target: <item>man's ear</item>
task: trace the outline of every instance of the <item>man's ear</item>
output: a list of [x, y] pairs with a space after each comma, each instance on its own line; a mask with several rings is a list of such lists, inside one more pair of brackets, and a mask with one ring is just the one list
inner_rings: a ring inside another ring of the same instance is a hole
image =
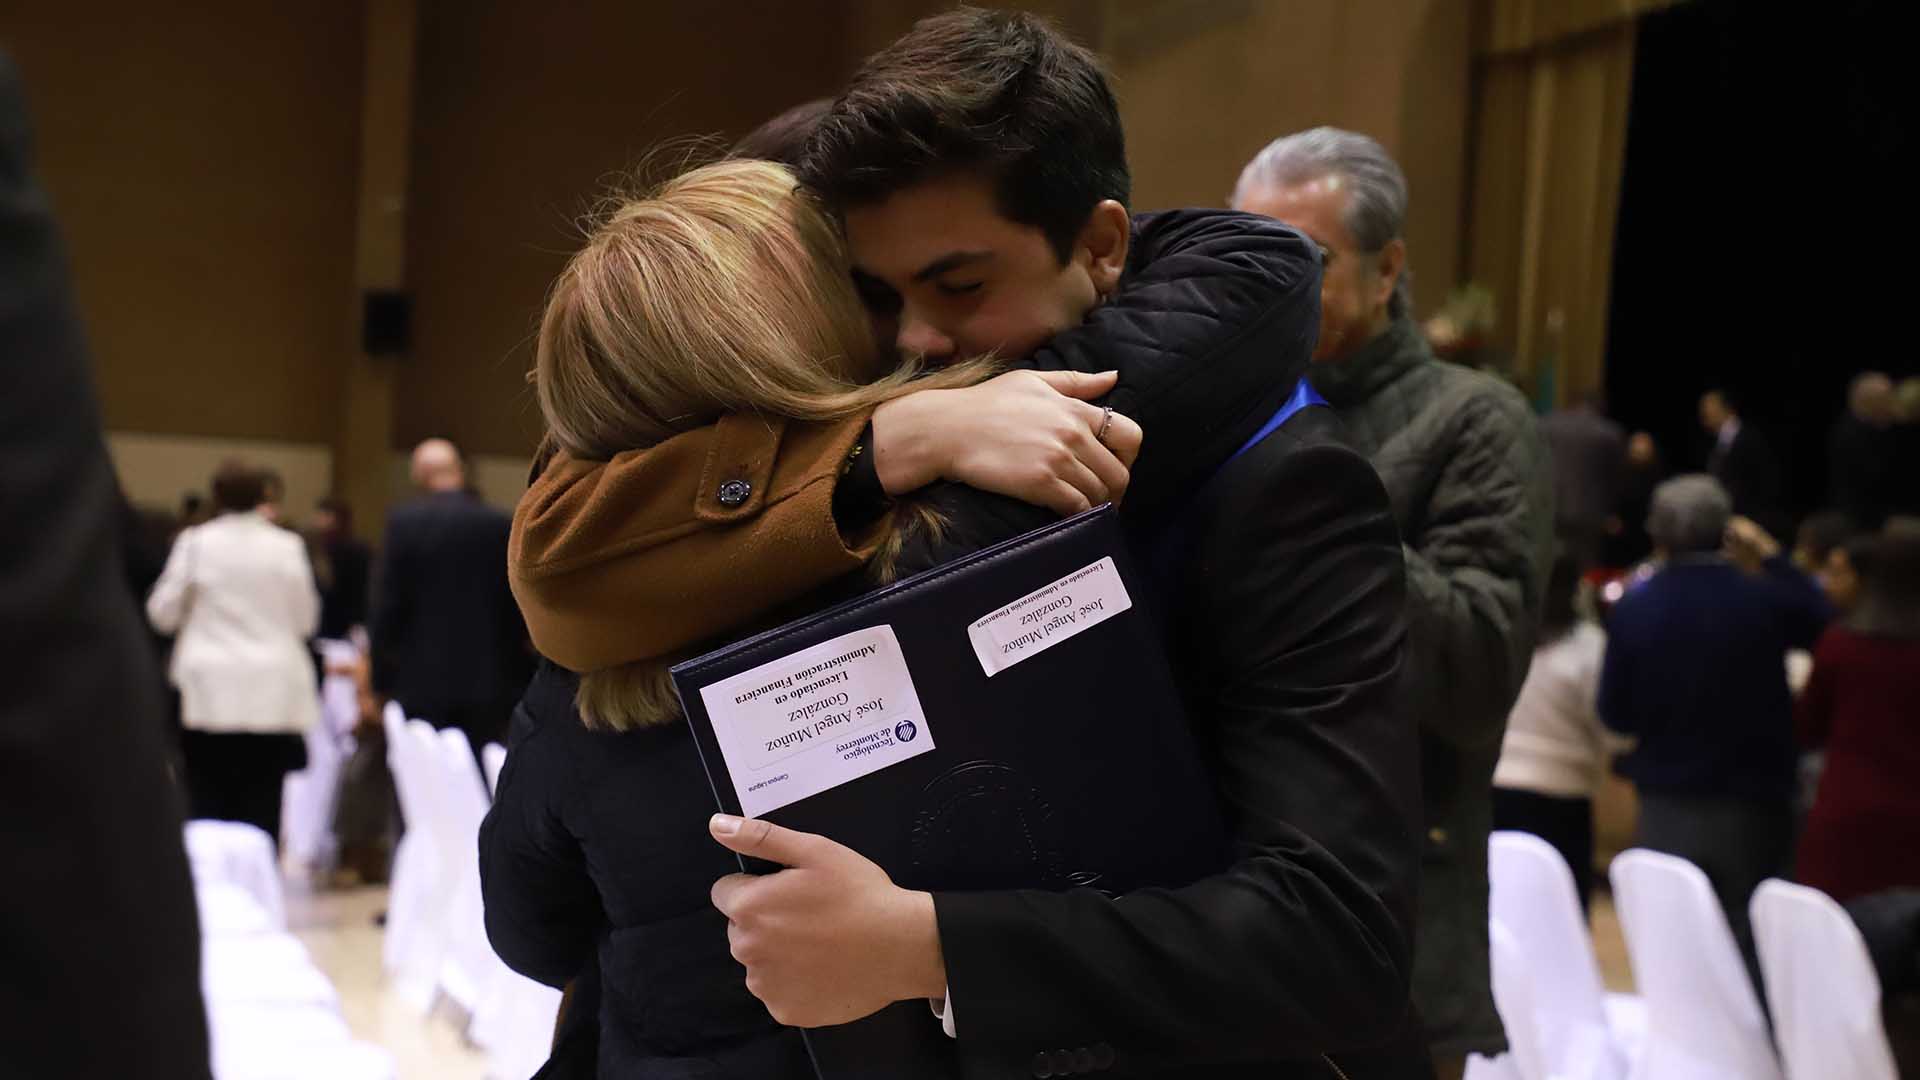
[[1094, 208], [1082, 230], [1077, 242], [1078, 251], [1087, 258], [1089, 276], [1097, 291], [1103, 298], [1117, 289], [1127, 261], [1131, 236], [1131, 218], [1125, 207], [1116, 200], [1104, 200]]
[[1375, 283], [1376, 291], [1374, 302], [1383, 307], [1389, 303], [1396, 285], [1406, 266], [1407, 254], [1404, 239], [1395, 238], [1382, 248], [1378, 260], [1379, 277]]

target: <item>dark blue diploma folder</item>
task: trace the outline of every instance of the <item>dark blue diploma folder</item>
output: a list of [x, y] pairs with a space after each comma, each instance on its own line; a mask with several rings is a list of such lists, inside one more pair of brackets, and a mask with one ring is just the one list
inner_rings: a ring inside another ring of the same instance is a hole
[[[1116, 895], [1147, 886], [1179, 886], [1223, 869], [1229, 859], [1226, 833], [1153, 617], [1112, 508], [1103, 506], [674, 667], [671, 672], [720, 808], [832, 838], [875, 861], [902, 887], [937, 891], [1096, 888]], [[954, 1047], [923, 1003], [906, 1001], [859, 1022], [805, 1032], [822, 1080], [955, 1076]], [[960, 997], [955, 1010], [964, 1039], [966, 1004]], [[754, 859], [742, 862], [751, 873], [775, 869]]]

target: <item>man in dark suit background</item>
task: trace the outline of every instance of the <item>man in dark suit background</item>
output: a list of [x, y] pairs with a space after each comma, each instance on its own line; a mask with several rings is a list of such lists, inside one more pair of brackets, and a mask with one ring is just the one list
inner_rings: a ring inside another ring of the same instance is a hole
[[1849, 386], [1848, 409], [1835, 421], [1829, 441], [1829, 487], [1827, 505], [1845, 513], [1858, 528], [1876, 531], [1885, 521], [1894, 498], [1897, 458], [1895, 424], [1896, 416], [1893, 380], [1882, 372], [1869, 371], [1856, 376]]
[[0, 790], [6, 791], [9, 824], [0, 834], [0, 958], [0, 1072], [7, 1076], [207, 1080], [207, 1037], [200, 992], [197, 918], [182, 843], [182, 803], [168, 776], [160, 684], [144, 628], [129, 593], [120, 544], [121, 503], [87, 374], [85, 349], [50, 208], [29, 167], [30, 138], [22, 94], [10, 59], [0, 53], [0, 395], [0, 504], [12, 511], [0, 517], [0, 652], [7, 674], [0, 682]]
[[1778, 536], [1788, 531], [1783, 515], [1784, 507], [1781, 470], [1769, 444], [1757, 429], [1743, 422], [1735, 400], [1724, 390], [1711, 389], [1702, 396], [1699, 407], [1700, 422], [1713, 441], [1707, 457], [1707, 472], [1720, 482], [1732, 499], [1734, 515], [1753, 519]]
[[1600, 562], [1606, 537], [1620, 526], [1615, 514], [1621, 499], [1627, 473], [1627, 439], [1624, 430], [1605, 415], [1604, 404], [1598, 394], [1590, 394], [1571, 407], [1552, 412], [1540, 422], [1541, 431], [1553, 458], [1555, 532], [1584, 570]]
[[465, 732], [477, 757], [485, 742], [505, 740], [508, 718], [533, 669], [524, 624], [508, 587], [506, 568], [509, 518], [483, 502], [468, 486], [465, 464], [458, 449], [446, 439], [428, 439], [415, 448], [410, 471], [422, 494], [392, 511], [379, 555], [371, 629], [373, 686], [377, 694], [397, 700], [411, 717]]

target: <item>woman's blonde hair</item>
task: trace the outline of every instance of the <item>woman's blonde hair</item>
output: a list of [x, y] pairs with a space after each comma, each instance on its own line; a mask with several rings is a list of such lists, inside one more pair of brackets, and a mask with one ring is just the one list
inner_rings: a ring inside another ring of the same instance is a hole
[[[567, 265], [551, 290], [537, 339], [533, 381], [552, 445], [577, 457], [599, 461], [711, 423], [727, 412], [763, 412], [796, 419], [829, 421], [853, 416], [912, 390], [970, 385], [992, 373], [989, 359], [924, 373], [913, 362], [888, 371], [851, 278], [847, 255], [836, 227], [783, 166], [763, 161], [731, 160], [690, 170], [645, 195], [615, 203]], [[576, 700], [583, 722], [595, 729], [627, 730], [672, 721], [680, 711], [662, 660], [655, 659], [584, 674]]]

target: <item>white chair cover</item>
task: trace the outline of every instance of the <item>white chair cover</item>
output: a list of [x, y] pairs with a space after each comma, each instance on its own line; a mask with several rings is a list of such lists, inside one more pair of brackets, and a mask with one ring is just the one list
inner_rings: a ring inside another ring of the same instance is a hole
[[390, 702], [382, 717], [388, 740], [388, 758], [406, 830], [395, 852], [383, 959], [399, 996], [425, 1014], [431, 1007], [446, 946], [445, 916], [451, 885], [442, 848], [438, 767], [433, 756], [423, 753], [419, 732], [425, 731], [430, 739], [432, 729], [422, 721], [407, 721], [398, 705]]
[[201, 931], [204, 937], [248, 938], [253, 936], [284, 932], [285, 925], [274, 920], [251, 893], [228, 883], [196, 884], [195, 893]]
[[183, 840], [195, 885], [224, 884], [234, 886], [251, 895], [276, 929], [285, 927], [285, 905], [281, 877], [273, 842], [263, 830], [247, 823], [205, 820], [193, 820], [184, 825]]
[[1881, 1017], [1881, 989], [1870, 956], [1855, 924], [1840, 905], [1819, 890], [1770, 879], [1756, 890], [1749, 907], [1785, 1074], [1791, 1080], [1822, 1080], [1831, 1076], [1854, 1080], [1898, 1080]]
[[1646, 1053], [1640, 1080], [1782, 1080], [1765, 1018], [1725, 918], [1705, 873], [1684, 859], [1635, 848], [1618, 856], [1609, 868], [1615, 901], [1639, 989], [1647, 1004], [1648, 1024]]
[[246, 938], [209, 937], [202, 943], [202, 989], [209, 1011], [218, 1010], [229, 1004], [320, 1007], [338, 1013], [340, 1006], [339, 995], [330, 981], [313, 964], [305, 949], [289, 934], [264, 934]]
[[[283, 797], [283, 829], [288, 855], [297, 863], [314, 870], [330, 868], [337, 853], [337, 842], [331, 829], [341, 770], [353, 749], [353, 732], [359, 715], [358, 690], [351, 675], [329, 673], [323, 676], [320, 691], [320, 721], [305, 732], [307, 767], [286, 775]], [[317, 644], [325, 665], [358, 663], [360, 652], [350, 641], [321, 640]]]
[[288, 1050], [276, 1051], [273, 1047], [256, 1044], [215, 1057], [216, 1080], [398, 1080], [398, 1071], [392, 1055], [377, 1046], [349, 1040], [343, 1042], [298, 1045]]
[[499, 776], [504, 766], [507, 753], [506, 748], [498, 743], [487, 743], [482, 750], [482, 761], [488, 792], [493, 793], [497, 792]]
[[478, 832], [490, 802], [468, 740], [461, 731], [449, 729], [435, 733], [423, 726], [413, 729], [421, 754], [433, 762], [439, 793], [438, 840], [449, 886], [445, 919], [447, 945], [438, 973], [438, 987], [470, 1014], [475, 1012], [500, 966], [486, 937], [478, 874]]
[[1611, 1030], [1602, 983], [1590, 935], [1570, 868], [1554, 847], [1533, 834], [1505, 831], [1492, 833], [1489, 844], [1490, 910], [1493, 918], [1511, 934], [1528, 960], [1538, 1027], [1547, 1066], [1561, 1080], [1627, 1080], [1630, 1057], [1617, 1034]]
[[488, 1050], [490, 1076], [496, 1078], [533, 1076], [548, 1060], [562, 993], [511, 971], [501, 964], [500, 975], [489, 988], [473, 1018], [468, 1037]]
[[1502, 1057], [1511, 1075], [1519, 1080], [1561, 1080], [1551, 1069], [1538, 1019], [1542, 1011], [1536, 996], [1535, 972], [1521, 943], [1497, 918], [1490, 921], [1490, 956], [1495, 1004], [1506, 1030], [1510, 1050]]

